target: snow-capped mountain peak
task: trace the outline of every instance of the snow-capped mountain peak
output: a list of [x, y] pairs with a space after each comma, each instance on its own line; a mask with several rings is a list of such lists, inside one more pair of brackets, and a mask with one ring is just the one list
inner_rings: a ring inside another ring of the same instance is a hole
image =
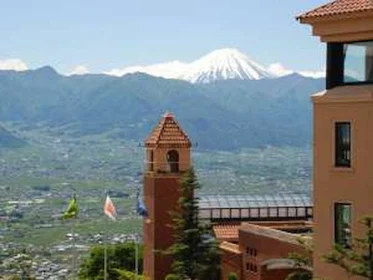
[[325, 76], [325, 71], [318, 72], [310, 71], [305, 71], [295, 72], [286, 68], [280, 63], [271, 64], [268, 68], [264, 67], [236, 49], [232, 48], [224, 48], [213, 51], [199, 59], [189, 63], [187, 63], [176, 60], [168, 62], [148, 65], [131, 66], [122, 68], [116, 68], [103, 73], [110, 75], [117, 76], [122, 76], [131, 73], [142, 72], [154, 76], [169, 79], [176, 79], [185, 80], [194, 83], [208, 83], [220, 80], [234, 79], [245, 80], [256, 80], [268, 78], [274, 78], [296, 73], [306, 77], [320, 78]]
[[245, 80], [247, 79], [252, 80], [256, 80], [264, 78], [269, 78], [274, 77], [264, 67], [249, 58], [244, 54], [233, 48], [226, 48], [222, 49], [216, 50], [193, 62], [189, 65], [188, 69], [184, 74], [179, 77], [182, 79], [187, 80], [193, 83], [209, 83], [217, 80], [238, 79]]

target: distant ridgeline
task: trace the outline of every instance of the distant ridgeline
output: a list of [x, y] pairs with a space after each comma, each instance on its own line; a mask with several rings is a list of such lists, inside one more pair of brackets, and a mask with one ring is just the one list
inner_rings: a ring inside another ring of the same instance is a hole
[[[24, 124], [31, 128], [38, 123], [52, 127], [56, 130], [77, 137], [85, 135], [106, 133], [110, 137], [142, 141], [164, 111], [173, 111], [192, 139], [199, 143], [199, 149], [235, 149], [243, 147], [284, 146], [303, 146], [309, 144], [311, 139], [311, 109], [310, 94], [324, 89], [324, 80], [308, 78], [295, 74], [280, 78], [256, 80], [228, 80], [205, 84], [191, 84], [185, 81], [158, 78], [143, 74], [132, 74], [119, 77], [100, 75], [62, 76], [50, 67], [44, 67], [39, 69], [21, 72], [9, 71], [0, 71], [0, 121], [11, 121]], [[19, 139], [1, 130], [4, 135], [0, 137], [1, 144], [9, 142], [21, 143]]]

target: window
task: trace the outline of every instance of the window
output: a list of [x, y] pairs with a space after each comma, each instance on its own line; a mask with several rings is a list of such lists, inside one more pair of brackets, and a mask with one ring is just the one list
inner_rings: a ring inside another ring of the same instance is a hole
[[351, 246], [351, 204], [347, 203], [336, 203], [335, 206], [335, 243], [341, 245], [346, 248], [350, 248]]
[[256, 257], [257, 255], [257, 249], [249, 247], [246, 247], [246, 254], [250, 256]]
[[337, 122], [335, 125], [335, 166], [338, 167], [350, 167], [351, 165], [351, 126], [349, 122]]
[[368, 41], [364, 42], [359, 42], [344, 44], [343, 51], [344, 62], [343, 81], [345, 83], [371, 82], [373, 82], [373, 41]]
[[175, 173], [179, 172], [179, 155], [177, 151], [176, 150], [172, 150], [167, 153], [167, 159], [169, 166], [169, 171]]
[[149, 167], [149, 171], [153, 171], [154, 167], [153, 165], [154, 163], [154, 154], [153, 150], [149, 150], [151, 151], [148, 151], [148, 159]]
[[373, 83], [373, 41], [362, 41], [364, 42], [342, 43], [327, 43], [327, 63], [326, 88], [328, 89], [345, 84], [366, 83]]
[[246, 263], [246, 270], [252, 272], [257, 273], [258, 271], [257, 265], [253, 263]]

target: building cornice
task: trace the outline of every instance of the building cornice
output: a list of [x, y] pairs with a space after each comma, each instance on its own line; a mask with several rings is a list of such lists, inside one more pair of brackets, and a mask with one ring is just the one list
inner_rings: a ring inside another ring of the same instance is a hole
[[337, 87], [314, 94], [311, 98], [313, 103], [337, 103], [360, 102], [373, 102], [373, 85], [346, 85]]

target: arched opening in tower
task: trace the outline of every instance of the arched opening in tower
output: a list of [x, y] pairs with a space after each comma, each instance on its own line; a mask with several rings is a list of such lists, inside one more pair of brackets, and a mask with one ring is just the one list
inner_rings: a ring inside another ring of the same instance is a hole
[[169, 167], [170, 172], [174, 173], [179, 172], [179, 155], [177, 151], [176, 150], [172, 150], [167, 153], [167, 160]]
[[147, 154], [148, 160], [148, 171], [153, 171], [154, 167], [154, 154], [153, 150], [149, 150]]

